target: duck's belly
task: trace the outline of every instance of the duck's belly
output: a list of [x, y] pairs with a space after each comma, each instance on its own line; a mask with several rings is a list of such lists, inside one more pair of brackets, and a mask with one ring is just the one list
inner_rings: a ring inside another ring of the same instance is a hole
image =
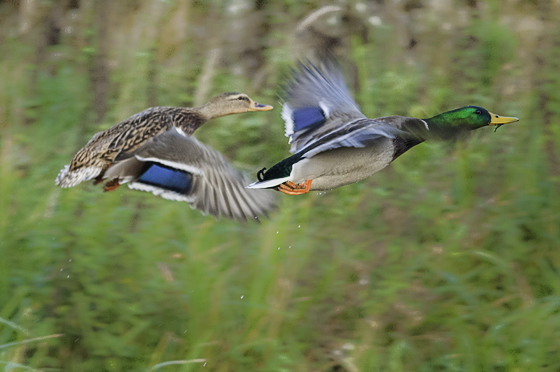
[[313, 180], [311, 186], [311, 190], [328, 190], [363, 180], [364, 179], [386, 167], [393, 159], [394, 148], [391, 139], [384, 139], [380, 141], [376, 141], [375, 145], [362, 148], [340, 148], [327, 151], [319, 154], [309, 159], [305, 159], [295, 164], [292, 169], [291, 180], [297, 183], [302, 183], [307, 180]]

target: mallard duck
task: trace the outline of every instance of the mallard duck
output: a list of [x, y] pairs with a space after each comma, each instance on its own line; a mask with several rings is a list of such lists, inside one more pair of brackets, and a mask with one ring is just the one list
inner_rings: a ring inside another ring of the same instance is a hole
[[194, 209], [198, 209], [204, 214], [208, 213], [216, 217], [222, 216], [239, 220], [253, 219], [261, 215], [265, 215], [276, 206], [275, 198], [270, 190], [248, 190], [244, 187], [249, 181], [248, 177], [232, 167], [219, 152], [201, 143], [193, 137], [187, 136], [181, 128], [174, 127], [148, 140], [135, 150], [120, 156], [104, 173], [104, 177], [123, 183], [127, 182], [131, 189], [146, 191], [170, 200], [185, 201]]
[[392, 116], [369, 119], [360, 110], [348, 91], [343, 76], [333, 63], [327, 62], [321, 71], [313, 65], [300, 65], [286, 91], [286, 97], [282, 112], [286, 131], [293, 155], [279, 162], [268, 170], [262, 169], [258, 174], [258, 182], [250, 184], [248, 188], [272, 188], [289, 195], [303, 194], [313, 190], [329, 190], [362, 180], [384, 168], [409, 149], [428, 139], [450, 140], [459, 137], [462, 133], [490, 125], [501, 125], [518, 121], [516, 117], [505, 117], [493, 114], [481, 107], [469, 106], [446, 112], [427, 119], [398, 116]]
[[[104, 131], [95, 134], [87, 144], [77, 152], [70, 164], [65, 166], [58, 175], [55, 182], [59, 187], [72, 187], [84, 181], [96, 178], [96, 184], [108, 178], [105, 174], [108, 168], [123, 158], [129, 157], [131, 153], [152, 138], [174, 127], [179, 128], [187, 135], [192, 135], [194, 131], [208, 120], [232, 114], [243, 113], [250, 111], [265, 111], [272, 110], [272, 106], [257, 103], [243, 93], [224, 93], [213, 98], [200, 108], [169, 107], [153, 107], [136, 114], [116, 125]], [[119, 179], [108, 182], [103, 189], [110, 192], [119, 186]]]

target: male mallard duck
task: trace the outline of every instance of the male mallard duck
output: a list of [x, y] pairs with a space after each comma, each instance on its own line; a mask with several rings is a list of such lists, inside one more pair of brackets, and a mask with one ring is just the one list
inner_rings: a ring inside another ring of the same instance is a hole
[[444, 140], [456, 138], [465, 132], [489, 125], [499, 125], [515, 122], [518, 118], [497, 116], [480, 107], [469, 106], [446, 112], [428, 119], [419, 119], [410, 117], [394, 116], [369, 119], [361, 112], [349, 93], [341, 73], [332, 63], [327, 63], [323, 74], [314, 66], [307, 67], [302, 64], [287, 89], [282, 114], [293, 155], [276, 164], [267, 171], [261, 170], [258, 175], [259, 181], [246, 187], [251, 188], [272, 188], [289, 195], [303, 194], [313, 190], [328, 190], [362, 180], [384, 168], [399, 156], [414, 146], [428, 139], [439, 139]]
[[129, 188], [150, 192], [169, 200], [186, 201], [193, 208], [217, 217], [222, 216], [239, 220], [252, 219], [265, 214], [276, 206], [275, 197], [267, 190], [248, 190], [244, 187], [248, 182], [248, 177], [234, 169], [219, 152], [197, 141], [194, 137], [188, 136], [177, 126], [146, 141], [135, 150], [120, 155], [104, 173], [104, 177], [115, 180], [120, 183], [128, 182]]
[[[171, 107], [153, 107], [136, 114], [116, 125], [104, 131], [95, 134], [92, 138], [73, 158], [70, 164], [65, 166], [58, 175], [55, 182], [60, 187], [72, 187], [82, 182], [96, 177], [96, 184], [107, 178], [104, 173], [113, 163], [136, 149], [150, 139], [174, 127], [180, 128], [188, 135], [192, 135], [194, 131], [208, 120], [232, 114], [243, 113], [250, 111], [265, 111], [272, 110], [272, 106], [257, 103], [243, 93], [225, 93], [215, 97], [201, 107], [197, 108]], [[109, 182], [104, 186], [105, 191], [112, 191], [119, 186], [118, 180]]]

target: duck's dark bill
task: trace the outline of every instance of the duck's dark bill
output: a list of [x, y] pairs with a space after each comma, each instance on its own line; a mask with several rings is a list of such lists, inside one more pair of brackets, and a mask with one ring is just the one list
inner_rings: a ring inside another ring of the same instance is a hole
[[273, 109], [273, 106], [262, 104], [256, 102], [252, 102], [254, 103], [250, 106], [249, 111], [268, 111]]
[[510, 117], [500, 116], [492, 113], [488, 113], [491, 115], [491, 120], [489, 124], [490, 125], [501, 125], [516, 122], [520, 120], [516, 117]]

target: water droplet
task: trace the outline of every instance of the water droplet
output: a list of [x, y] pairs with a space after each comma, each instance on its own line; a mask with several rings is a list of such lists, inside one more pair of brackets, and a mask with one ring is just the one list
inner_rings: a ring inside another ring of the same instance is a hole
[[182, 333], [186, 333], [188, 331], [186, 330]]
[[278, 247], [278, 250], [280, 250], [280, 247]]
[[278, 230], [276, 234], [279, 234], [279, 232]]
[[298, 228], [302, 227], [300, 226], [302, 225], [298, 225]]
[[63, 269], [63, 268], [61, 268], [60, 270], [62, 273]]
[[69, 275], [66, 277], [69, 278]]
[[292, 246], [289, 246], [289, 248], [290, 250]]
[[242, 296], [239, 298], [243, 299], [244, 297], [244, 295], [240, 295]]
[[206, 361], [203, 365], [204, 368], [206, 365]]
[[52, 239], [54, 242], [55, 238], [55, 237], [53, 237]]
[[72, 262], [72, 259], [69, 259], [69, 262]]

